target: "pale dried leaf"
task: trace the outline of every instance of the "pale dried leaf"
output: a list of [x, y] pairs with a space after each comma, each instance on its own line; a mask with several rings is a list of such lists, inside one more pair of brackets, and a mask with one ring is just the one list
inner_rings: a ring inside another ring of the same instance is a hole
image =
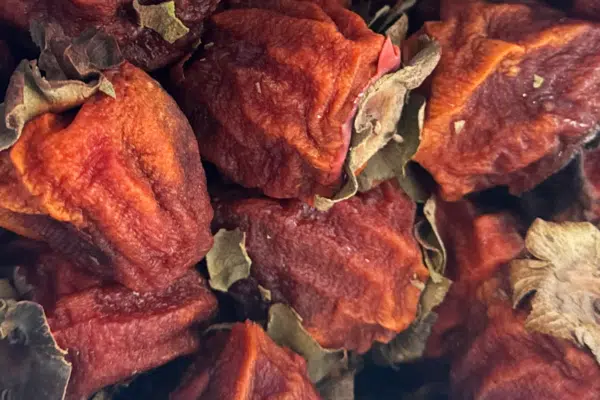
[[173, 0], [151, 5], [141, 5], [138, 0], [133, 0], [133, 6], [138, 15], [140, 27], [151, 29], [158, 33], [163, 39], [170, 43], [173, 43], [187, 34], [190, 31], [176, 15], [175, 10], [175, 3]]
[[536, 259], [525, 259], [513, 261], [511, 265], [511, 284], [513, 288], [513, 302], [516, 306], [521, 303], [526, 296], [532, 293], [531, 311], [526, 321], [526, 328], [572, 341], [591, 350], [599, 363], [600, 327], [597, 322], [600, 316], [600, 231], [593, 225], [587, 222], [581, 223], [566, 222], [562, 223], [553, 223], [537, 219], [530, 228], [527, 234], [525, 244], [527, 249]]
[[246, 251], [245, 244], [245, 233], [237, 229], [230, 231], [221, 228], [218, 233], [214, 236], [214, 245], [206, 256], [207, 267], [210, 278], [209, 283], [212, 288], [226, 293], [232, 285], [239, 280], [245, 279], [249, 276], [252, 262]]
[[72, 368], [70, 363], [65, 360], [66, 352], [58, 347], [57, 343], [52, 335], [42, 308], [39, 304], [27, 301], [7, 303], [0, 299], [0, 309], [4, 308], [0, 315], [0, 354], [4, 355], [0, 360], [0, 387], [8, 391], [4, 395], [11, 399], [25, 400], [32, 399], [64, 399]]
[[323, 400], [354, 400], [354, 392], [356, 371], [354, 370], [344, 372], [341, 376], [327, 379], [320, 383], [317, 388]]
[[352, 197], [357, 193], [358, 189], [358, 183], [356, 177], [349, 169], [346, 162], [345, 168], [347, 180], [343, 187], [331, 199], [317, 195], [314, 201], [314, 207], [321, 211], [327, 211], [337, 203], [348, 199]]
[[423, 96], [412, 93], [402, 111], [402, 116], [395, 133], [402, 138], [402, 142], [390, 141], [378, 152], [369, 159], [366, 166], [357, 179], [360, 192], [364, 192], [370, 190], [382, 181], [396, 177], [402, 186], [413, 186], [415, 194], [419, 195], [423, 190], [415, 179], [407, 173], [406, 165], [417, 151], [420, 141], [420, 135], [423, 126], [426, 101]]
[[409, 22], [408, 18], [406, 14], [402, 14], [398, 20], [389, 27], [385, 32], [386, 36], [388, 36], [393, 44], [400, 47], [405, 39], [409, 28]]
[[313, 382], [318, 382], [327, 376], [333, 373], [337, 373], [341, 370], [345, 369], [347, 362], [347, 358], [344, 350], [331, 350], [322, 348], [310, 334], [303, 328], [301, 318], [293, 309], [286, 305], [279, 303], [271, 306], [269, 310], [269, 318], [267, 328], [267, 332], [272, 339], [280, 346], [288, 347], [306, 359], [307, 363], [308, 375]]

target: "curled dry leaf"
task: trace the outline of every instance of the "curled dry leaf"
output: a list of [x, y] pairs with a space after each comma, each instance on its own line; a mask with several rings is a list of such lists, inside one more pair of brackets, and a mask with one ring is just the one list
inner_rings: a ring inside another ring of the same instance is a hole
[[0, 359], [0, 385], [2, 398], [8, 398], [17, 400], [38, 399], [63, 399], [65, 395], [72, 368], [70, 363], [65, 360], [65, 351], [59, 348], [50, 331], [43, 309], [39, 304], [27, 301], [17, 302], [0, 300], [0, 353], [4, 355]]
[[[115, 93], [111, 83], [102, 73], [103, 70], [119, 65], [122, 61], [118, 46], [115, 40], [104, 34], [90, 30], [72, 40], [66, 37], [58, 25], [43, 26], [33, 23], [31, 29], [31, 34], [34, 41], [42, 50], [38, 61], [21, 61], [11, 78], [4, 104], [0, 106], [0, 114], [4, 120], [0, 127], [0, 151], [10, 148], [18, 139], [26, 123], [35, 117], [47, 112], [61, 112], [76, 107], [99, 91], [113, 97]], [[41, 75], [44, 70], [45, 76]]]
[[425, 221], [421, 221], [415, 225], [415, 236], [421, 247], [425, 263], [431, 275], [420, 297], [418, 317], [406, 330], [402, 332], [388, 344], [375, 346], [372, 353], [375, 362], [384, 365], [413, 361], [423, 356], [432, 327], [437, 320], [437, 314], [433, 311], [444, 299], [451, 286], [452, 282], [443, 275], [445, 270], [447, 257], [446, 250], [436, 225], [436, 199], [433, 195], [426, 203], [424, 207]]
[[225, 229], [220, 229], [218, 233], [214, 236], [214, 244], [211, 250], [207, 253], [206, 258], [210, 279], [209, 283], [212, 288], [223, 292], [227, 292], [230, 286], [239, 280], [247, 278], [250, 274], [250, 270], [252, 262], [246, 250], [245, 243], [246, 234], [238, 229], [229, 231]]
[[537, 219], [530, 228], [527, 234], [525, 244], [527, 249], [535, 259], [526, 259], [516, 260], [511, 263], [510, 280], [514, 291], [513, 300], [515, 308], [529, 295], [534, 293], [531, 305], [532, 309], [524, 325], [529, 329], [572, 341], [591, 350], [600, 364], [600, 327], [598, 323], [600, 316], [600, 231], [590, 223], [575, 223], [571, 222], [553, 223]]
[[[424, 99], [415, 96], [412, 104], [408, 97], [409, 91], [418, 88], [435, 68], [441, 56], [441, 46], [435, 41], [423, 35], [420, 45], [421, 50], [400, 70], [383, 76], [367, 89], [359, 104], [355, 119], [351, 145], [345, 163], [347, 181], [340, 191], [331, 199], [316, 196], [314, 205], [319, 210], [326, 211], [336, 203], [352, 197], [358, 190], [366, 191], [384, 180], [397, 176], [399, 170], [404, 171], [404, 167], [418, 148], [420, 138], [416, 132], [421, 132], [425, 104]], [[399, 126], [402, 115], [407, 114], [404, 123]], [[407, 100], [411, 107], [405, 111]], [[406, 137], [401, 134], [406, 130]], [[375, 157], [370, 166], [369, 161]], [[391, 147], [387, 148], [388, 143]]]
[[140, 4], [138, 0], [133, 0], [133, 6], [139, 18], [139, 24], [142, 28], [146, 27], [155, 31], [165, 40], [171, 44], [183, 37], [190, 31], [175, 14], [175, 3], [173, 0], [163, 2], [158, 4], [144, 5]]
[[312, 382], [318, 382], [333, 373], [334, 374], [346, 368], [347, 360], [347, 356], [345, 350], [335, 350], [325, 349], [320, 346], [303, 327], [301, 317], [290, 307], [281, 303], [278, 303], [271, 306], [269, 310], [269, 317], [267, 327], [267, 332], [272, 339], [280, 346], [288, 347], [305, 358], [307, 361], [308, 374]]

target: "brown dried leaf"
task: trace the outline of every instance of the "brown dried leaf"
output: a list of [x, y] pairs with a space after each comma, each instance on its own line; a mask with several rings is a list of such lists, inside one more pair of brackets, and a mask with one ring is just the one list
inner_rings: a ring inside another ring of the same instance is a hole
[[338, 377], [327, 379], [320, 383], [317, 388], [323, 400], [354, 400], [354, 386], [356, 371], [352, 370], [344, 373]]
[[142, 28], [146, 27], [155, 31], [165, 40], [170, 43], [173, 43], [187, 34], [190, 31], [176, 15], [175, 10], [175, 3], [173, 0], [151, 5], [141, 5], [138, 0], [133, 0], [133, 6], [138, 15], [139, 20], [139, 24]]
[[[113, 97], [115, 96], [114, 88], [101, 71], [120, 64], [122, 60], [116, 41], [108, 36], [96, 31], [87, 31], [77, 38], [72, 40], [66, 37], [60, 27], [56, 25], [43, 26], [32, 22], [31, 32], [33, 40], [42, 48], [39, 62], [23, 60], [12, 75], [5, 99], [5, 103], [0, 106], [0, 113], [4, 118], [4, 123], [0, 125], [0, 151], [11, 147], [18, 139], [25, 124], [30, 120], [46, 112], [62, 112], [79, 105], [99, 91]], [[44, 78], [42, 70], [47, 74]]]
[[3, 300], [16, 299], [18, 295], [15, 289], [11, 284], [9, 280], [10, 279], [0, 279], [0, 300]]
[[568, 222], [560, 223], [550, 223], [537, 218], [528, 231], [525, 244], [527, 249], [535, 259], [526, 259], [516, 260], [511, 263], [510, 279], [514, 291], [513, 302], [516, 308], [529, 294], [534, 293], [531, 305], [532, 309], [525, 323], [527, 328], [536, 331], [572, 341], [579, 345], [588, 347], [600, 364], [600, 327], [598, 323], [600, 315], [600, 231], [593, 225], [587, 222], [579, 223]]
[[279, 303], [271, 306], [269, 310], [269, 317], [267, 327], [267, 332], [272, 339], [280, 346], [288, 347], [306, 359], [309, 377], [314, 382], [319, 382], [324, 378], [331, 374], [335, 374], [346, 368], [347, 360], [346, 352], [343, 350], [335, 350], [323, 349], [311, 336], [303, 327], [301, 318], [293, 309], [286, 305]]
[[65, 360], [65, 351], [59, 348], [51, 333], [42, 307], [38, 304], [26, 301], [18, 302], [0, 300], [0, 354], [4, 355], [0, 359], [0, 388], [2, 388], [2, 398], [7, 398], [19, 400], [40, 399], [64, 399], [71, 372], [71, 364]]
[[212, 288], [226, 293], [232, 285], [239, 280], [245, 279], [249, 276], [252, 262], [246, 250], [245, 243], [245, 233], [237, 229], [230, 231], [222, 229], [214, 236], [214, 244], [212, 248], [206, 256], [207, 265], [210, 278], [209, 283]]

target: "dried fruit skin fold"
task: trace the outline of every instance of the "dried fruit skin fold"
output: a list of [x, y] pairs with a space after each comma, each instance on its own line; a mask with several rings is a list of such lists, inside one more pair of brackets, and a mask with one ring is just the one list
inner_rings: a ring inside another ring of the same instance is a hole
[[449, 1], [442, 6], [442, 22], [427, 22], [421, 31], [438, 40], [442, 46], [442, 58], [432, 78], [427, 113], [420, 147], [414, 158], [431, 173], [442, 188], [442, 195], [449, 200], [456, 200], [468, 193], [500, 185], [508, 185], [512, 193], [520, 193], [533, 187], [565, 165], [596, 130], [600, 116], [600, 99], [595, 88], [600, 78], [600, 60], [597, 55], [600, 36], [600, 26], [582, 21], [566, 19], [563, 13], [537, 4], [493, 4], [480, 1], [461, 2]]
[[[145, 70], [154, 70], [173, 63], [193, 49], [201, 34], [204, 19], [212, 13], [220, 0], [174, 0], [175, 15], [191, 30], [172, 45], [151, 29], [139, 27], [132, 0], [5, 0], [0, 5], [0, 21], [27, 32], [32, 19], [47, 22], [58, 22], [69, 36], [75, 37], [91, 27], [96, 27], [115, 37], [126, 59]], [[141, 4], [154, 4], [163, 2], [140, 1]]]
[[215, 202], [216, 217], [215, 224], [226, 229], [240, 228], [246, 235], [246, 249], [252, 262], [251, 275], [265, 288], [271, 291], [273, 301], [289, 304], [302, 318], [303, 327], [325, 348], [346, 348], [365, 353], [375, 341], [388, 342], [399, 332], [407, 328], [415, 317], [421, 291], [429, 273], [423, 264], [420, 250], [412, 234], [415, 211], [415, 204], [390, 181], [373, 190], [337, 204], [327, 212], [320, 212], [298, 201], [280, 201], [268, 199], [223, 200]]
[[301, 357], [288, 349], [277, 346], [258, 325], [250, 322], [234, 324], [230, 331], [220, 331], [209, 341], [195, 363], [187, 373], [183, 383], [171, 396], [171, 400], [228, 400], [239, 399], [256, 400], [276, 398], [299, 400], [320, 399], [306, 372], [306, 363]]
[[192, 59], [175, 67], [172, 72], [173, 81], [179, 93], [178, 99], [189, 118], [201, 145], [203, 157], [215, 164], [224, 175], [245, 187], [261, 189], [268, 196], [278, 198], [311, 198], [316, 194], [332, 194], [342, 177], [342, 166], [350, 143], [351, 121], [359, 96], [375, 77], [398, 66], [399, 56], [396, 48], [382, 36], [370, 31], [359, 16], [333, 2], [278, 0], [252, 1], [232, 1], [232, 9], [211, 16], [203, 42], [204, 46]]
[[[198, 334], [191, 329], [193, 324], [205, 321], [216, 312], [217, 303], [202, 277], [196, 271], [190, 271], [167, 288], [156, 292], [139, 294], [119, 285], [99, 283], [81, 273], [67, 261], [55, 255], [43, 255], [33, 270], [22, 267], [19, 272], [32, 288], [28, 296], [42, 303], [45, 308], [51, 330], [58, 344], [69, 352], [67, 358], [73, 365], [73, 372], [69, 382], [67, 399], [86, 398], [102, 387], [122, 381], [137, 373], [157, 367], [179, 356], [193, 353], [199, 346]], [[63, 282], [66, 277], [75, 278], [72, 282]]]
[[0, 225], [34, 239], [46, 241], [56, 250], [68, 255], [104, 279], [115, 280], [134, 290], [145, 291], [167, 287], [201, 259], [213, 244], [209, 228], [212, 213], [196, 141], [187, 121], [175, 103], [158, 84], [142, 71], [125, 62], [118, 69], [105, 72], [116, 90], [116, 99], [100, 93], [86, 101], [79, 109], [60, 114], [47, 113], [27, 123], [19, 140], [11, 149], [0, 154], [0, 168], [8, 172], [0, 184], [0, 193], [11, 194], [0, 199]]

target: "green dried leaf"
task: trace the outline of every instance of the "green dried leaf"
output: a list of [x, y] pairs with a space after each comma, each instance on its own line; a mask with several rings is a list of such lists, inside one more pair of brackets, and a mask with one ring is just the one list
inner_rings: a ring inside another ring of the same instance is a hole
[[42, 307], [38, 304], [26, 301], [16, 302], [0, 300], [0, 329], [0, 372], [0, 388], [4, 388], [3, 397], [18, 400], [41, 399], [64, 399], [72, 368], [70, 363], [65, 360], [66, 352], [59, 348], [51, 333]]
[[206, 256], [207, 265], [210, 278], [209, 283], [212, 288], [223, 292], [227, 292], [231, 285], [241, 279], [245, 279], [249, 276], [252, 262], [246, 251], [245, 242], [246, 234], [238, 229], [230, 231], [221, 228], [214, 238], [214, 244], [212, 248]]
[[[406, 66], [396, 72], [385, 75], [368, 88], [361, 100], [355, 117], [353, 133], [345, 165], [347, 181], [341, 190], [331, 199], [316, 196], [315, 207], [325, 212], [336, 203], [354, 196], [358, 190], [364, 191], [368, 190], [383, 180], [398, 176], [405, 178], [404, 167], [417, 150], [420, 140], [420, 134], [423, 124], [425, 101], [420, 95], [408, 96], [409, 91], [418, 87], [433, 71], [441, 56], [441, 48], [439, 43], [424, 36], [421, 41], [421, 49]], [[373, 157], [377, 158], [369, 166], [369, 162]]]
[[358, 189], [358, 183], [356, 177], [350, 170], [346, 162], [345, 168], [347, 180], [343, 187], [338, 192], [335, 196], [330, 199], [319, 195], [315, 196], [314, 207], [321, 211], [327, 211], [337, 203], [348, 199], [352, 197], [357, 193]]
[[527, 249], [535, 259], [526, 259], [516, 260], [511, 263], [510, 278], [513, 289], [513, 302], [516, 308], [529, 294], [534, 293], [531, 305], [532, 309], [525, 323], [526, 328], [572, 341], [579, 345], [588, 347], [600, 364], [600, 328], [598, 322], [600, 315], [600, 231], [593, 225], [587, 222], [579, 223], [570, 222], [554, 223], [536, 219], [527, 232], [525, 244]]
[[330, 374], [335, 374], [346, 368], [347, 362], [347, 356], [345, 350], [331, 350], [322, 348], [303, 327], [301, 318], [293, 309], [286, 305], [279, 303], [271, 306], [269, 310], [269, 318], [267, 328], [267, 332], [272, 339], [280, 346], [288, 347], [306, 359], [309, 377], [314, 382], [318, 382]]
[[443, 301], [451, 285], [451, 281], [443, 277], [437, 284], [430, 278], [421, 295], [419, 307], [419, 313], [417, 319], [404, 331], [399, 334], [390, 342], [386, 344], [378, 344], [374, 346], [371, 354], [375, 363], [382, 365], [392, 365], [400, 363], [410, 362], [422, 358], [433, 326], [437, 320], [437, 314], [431, 311]]
[[429, 271], [431, 280], [436, 283], [443, 281], [443, 274], [445, 270], [447, 257], [445, 247], [437, 228], [436, 219], [436, 201], [435, 197], [431, 197], [425, 204], [424, 209], [426, 220], [420, 222], [415, 225], [415, 237], [421, 246], [423, 253], [424, 261]]
[[139, 21], [139, 25], [143, 28], [148, 28], [153, 30], [159, 34], [163, 39], [170, 43], [173, 43], [187, 34], [190, 31], [176, 15], [175, 10], [175, 3], [173, 0], [151, 5], [141, 5], [138, 0], [133, 0], [133, 6], [138, 15]]
[[396, 177], [403, 188], [408, 188], [417, 197], [422, 198], [425, 191], [421, 187], [416, 179], [406, 167], [408, 163], [417, 151], [420, 141], [420, 136], [423, 126], [426, 101], [423, 96], [412, 93], [402, 111], [402, 116], [393, 140], [389, 141], [384, 147], [369, 160], [366, 167], [357, 178], [359, 191], [364, 192], [370, 190], [381, 182]]
[[352, 371], [347, 371], [338, 377], [327, 379], [317, 385], [317, 388], [323, 400], [354, 400], [354, 391], [356, 370], [350, 370]]
[[[3, 117], [4, 124], [0, 124], [0, 152], [10, 147], [18, 140], [25, 124], [32, 119], [46, 112], [62, 112], [80, 105], [99, 91], [113, 97], [115, 93], [111, 83], [102, 73], [103, 70], [117, 66], [122, 60], [116, 41], [112, 38], [95, 30], [86, 31], [77, 38], [72, 40], [66, 37], [60, 27], [54, 24], [43, 26], [32, 22], [31, 32], [33, 40], [40, 46], [41, 52], [38, 62], [23, 60], [12, 75], [5, 97], [5, 103], [0, 106], [0, 113]], [[41, 75], [44, 70], [45, 76]]]

